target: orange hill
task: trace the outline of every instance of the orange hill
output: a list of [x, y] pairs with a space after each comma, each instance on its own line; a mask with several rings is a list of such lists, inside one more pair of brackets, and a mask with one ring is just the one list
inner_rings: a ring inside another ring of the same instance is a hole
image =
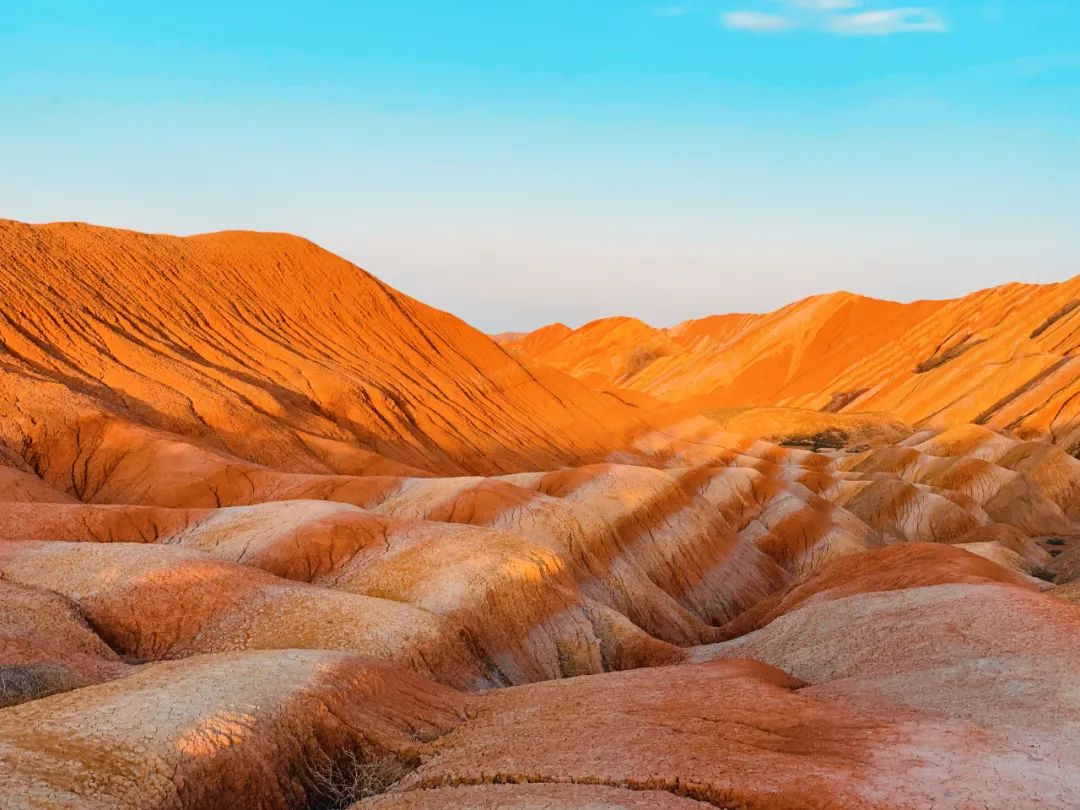
[[362, 270], [303, 239], [287, 235], [234, 232], [179, 238], [66, 223], [36, 226], [0, 220], [0, 342], [5, 356], [0, 372], [0, 408], [10, 416], [0, 432], [7, 456], [25, 458], [46, 480], [81, 497], [121, 461], [146, 465], [134, 457], [150, 445], [169, 448], [176, 465], [212, 466], [244, 461], [295, 473], [394, 474], [493, 473], [553, 467], [599, 459], [642, 429], [635, 410], [556, 371], [529, 369], [464, 322], [395, 291]]
[[634, 392], [703, 411], [735, 407], [780, 406], [832, 413], [884, 412], [919, 428], [942, 429], [970, 422], [1013, 431], [1023, 437], [1046, 437], [1072, 450], [1080, 449], [1080, 281], [1080, 276], [1064, 283], [1047, 285], [1010, 284], [951, 300], [902, 304], [840, 293], [811, 297], [768, 314], [713, 316], [661, 330], [631, 319], [609, 318], [589, 323], [555, 341], [534, 339], [551, 329], [500, 339], [511, 352], [568, 373], [599, 389]]

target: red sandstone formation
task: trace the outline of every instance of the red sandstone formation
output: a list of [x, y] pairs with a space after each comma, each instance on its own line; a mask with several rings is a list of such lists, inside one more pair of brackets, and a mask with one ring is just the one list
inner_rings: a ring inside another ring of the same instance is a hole
[[[592, 322], [557, 339], [551, 328], [499, 340], [513, 353], [566, 372], [599, 389], [628, 389], [707, 413], [749, 406], [780, 406], [842, 415], [873, 412], [897, 418], [917, 428], [941, 429], [969, 423], [1013, 431], [1022, 436], [1050, 440], [1074, 453], [1080, 446], [1080, 277], [1056, 285], [1012, 285], [981, 291], [960, 299], [899, 304], [842, 293], [813, 297], [764, 315], [726, 316], [690, 321], [666, 330], [619, 318]], [[791, 414], [792, 425], [776, 432], [798, 434], [809, 416]]]
[[807, 300], [768, 315], [716, 316], [662, 331], [625, 317], [499, 338], [508, 351], [456, 319], [405, 297], [348, 263], [295, 236], [236, 233], [177, 239], [70, 224], [39, 226], [0, 223], [0, 344], [0, 740], [0, 806], [24, 808], [578, 808], [1078, 807], [1080, 632], [1080, 472], [1076, 352], [1078, 280], [1046, 288], [1015, 285], [953, 301], [900, 305], [837, 294]]

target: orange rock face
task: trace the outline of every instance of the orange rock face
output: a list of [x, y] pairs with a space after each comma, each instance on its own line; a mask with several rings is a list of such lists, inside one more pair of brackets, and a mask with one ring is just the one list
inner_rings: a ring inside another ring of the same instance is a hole
[[883, 413], [919, 428], [942, 429], [969, 423], [1009, 430], [1026, 437], [1048, 438], [1073, 453], [1080, 448], [1080, 285], [1079, 277], [1060, 284], [1040, 285], [1014, 284], [979, 292], [960, 299], [899, 304], [842, 293], [813, 297], [764, 315], [722, 316], [687, 322], [666, 330], [620, 319], [597, 320], [565, 335], [546, 327], [536, 333], [504, 337], [500, 342], [514, 353], [571, 374], [598, 389], [627, 389], [704, 412], [734, 408], [776, 406], [830, 413]]
[[4, 301], [0, 332], [7, 358], [0, 381], [5, 414], [3, 444], [18, 450], [45, 480], [86, 500], [110, 501], [123, 492], [126, 477], [151, 473], [161, 457], [170, 456], [174, 475], [213, 468], [225, 479], [243, 478], [253, 463], [292, 473], [398, 474], [503, 471], [559, 465], [601, 455], [618, 444], [611, 439], [636, 428], [633, 415], [564, 376], [526, 368], [462, 322], [392, 290], [358, 268], [301, 239], [285, 235], [228, 233], [182, 239], [67, 224], [35, 226], [0, 222], [0, 293]]
[[1080, 285], [1010, 286], [949, 302], [887, 303], [841, 294], [813, 298], [768, 315], [720, 315], [661, 331], [626, 317], [491, 339], [451, 316], [422, 305], [301, 238], [242, 232], [176, 239], [73, 224], [32, 226], [3, 221], [0, 235], [0, 761], [0, 807], [83, 808], [861, 808], [1080, 807], [1080, 607], [1080, 471], [1076, 355]]

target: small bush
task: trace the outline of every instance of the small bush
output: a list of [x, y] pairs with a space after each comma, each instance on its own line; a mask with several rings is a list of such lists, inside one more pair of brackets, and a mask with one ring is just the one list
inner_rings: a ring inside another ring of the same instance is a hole
[[310, 810], [342, 810], [365, 798], [381, 794], [417, 767], [418, 761], [404, 760], [392, 755], [386, 755], [367, 757], [355, 751], [351, 751], [335, 760], [324, 754], [317, 759], [310, 769], [309, 774], [311, 793]]
[[1052, 583], [1056, 582], [1056, 576], [1055, 572], [1048, 568], [1041, 566], [1034, 566], [1029, 574], [1041, 580]]
[[823, 449], [831, 449], [838, 450], [844, 448], [848, 439], [848, 434], [843, 431], [834, 428], [830, 428], [815, 434], [809, 435], [795, 435], [781, 438], [779, 443], [786, 447], [807, 448], [817, 451]]
[[0, 709], [77, 688], [84, 685], [83, 679], [66, 666], [58, 663], [47, 662], [15, 665], [0, 665]]

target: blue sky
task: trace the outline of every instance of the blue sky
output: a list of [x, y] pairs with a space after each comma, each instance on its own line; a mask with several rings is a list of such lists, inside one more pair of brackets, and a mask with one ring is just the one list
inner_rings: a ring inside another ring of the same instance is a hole
[[843, 0], [415, 2], [61, 2], [8, 0], [0, 26], [0, 216], [32, 221], [74, 220], [176, 234], [243, 228], [297, 232], [339, 252], [399, 288], [490, 331], [531, 328], [558, 319], [574, 325], [607, 314], [634, 314], [658, 325], [716, 312], [770, 309], [811, 293], [843, 289], [889, 298], [944, 297], [1010, 280], [1053, 281], [1080, 274], [1080, 4], [1071, 0], [900, 0]]

